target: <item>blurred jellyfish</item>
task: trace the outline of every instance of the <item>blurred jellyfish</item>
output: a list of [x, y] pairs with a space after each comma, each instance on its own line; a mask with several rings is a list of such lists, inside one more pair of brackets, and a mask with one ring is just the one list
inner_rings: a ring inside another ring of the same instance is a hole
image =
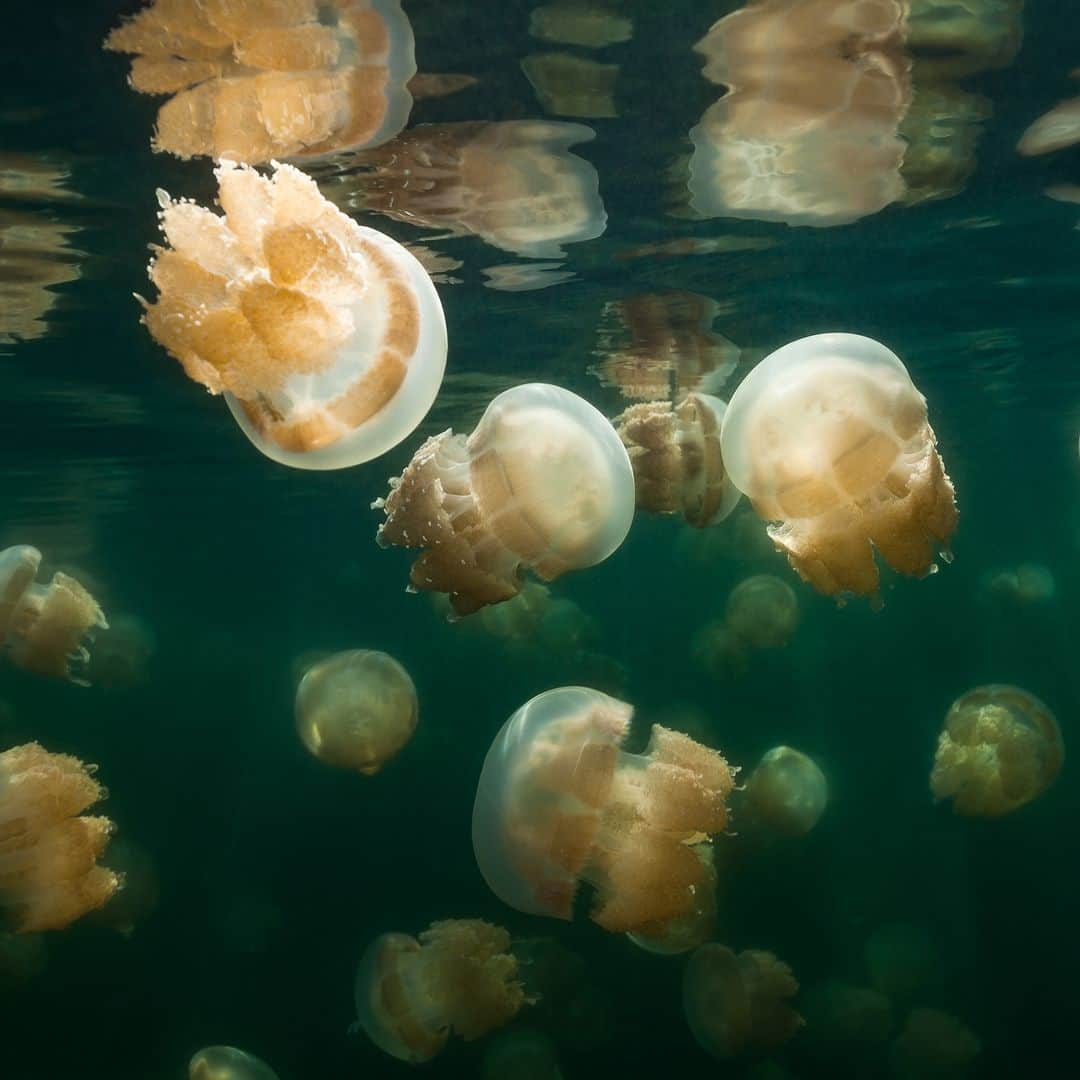
[[1031, 801], [1048, 788], [1062, 767], [1064, 750], [1061, 733], [1051, 709], [1033, 695], [1017, 687], [1001, 684], [990, 684], [968, 691], [951, 704], [938, 743], [929, 785], [936, 800], [951, 798], [954, 811], [965, 816], [992, 817], [1004, 815]]
[[700, 946], [690, 957], [683, 975], [683, 1006], [688, 1025], [701, 1047], [714, 1057], [723, 1060], [767, 1055], [787, 1042], [804, 1023], [788, 1000], [798, 992], [798, 984], [789, 967], [769, 952], [750, 949], [737, 954], [725, 946], [711, 943]]
[[709, 940], [715, 931], [717, 915], [717, 873], [713, 846], [709, 843], [699, 843], [690, 848], [702, 863], [704, 871], [702, 879], [692, 887], [693, 899], [692, 907], [685, 913], [670, 919], [642, 925], [627, 935], [634, 944], [648, 952], [663, 955], [675, 955], [691, 951]]
[[551, 1039], [542, 1032], [526, 1028], [512, 1028], [495, 1034], [485, 1051], [480, 1074], [481, 1080], [562, 1080], [563, 1074], [559, 1066], [557, 1051]]
[[898, 922], [884, 924], [875, 929], [864, 945], [864, 961], [872, 987], [899, 1006], [906, 1005], [917, 999], [925, 999], [940, 992], [944, 977], [944, 966], [937, 943], [926, 929], [912, 924]]
[[607, 63], [565, 52], [534, 53], [521, 60], [522, 71], [536, 92], [537, 99], [545, 112], [551, 115], [588, 119], [613, 118], [619, 116], [615, 101], [615, 89], [620, 65]]
[[1011, 569], [995, 571], [985, 575], [981, 582], [984, 589], [992, 596], [1020, 606], [1032, 606], [1049, 602], [1055, 597], [1057, 589], [1055, 577], [1049, 568], [1041, 564], [1025, 563]]
[[115, 873], [123, 882], [123, 888], [118, 890], [103, 907], [92, 913], [92, 921], [110, 928], [129, 938], [138, 926], [146, 920], [157, 908], [160, 897], [160, 884], [155, 860], [145, 849], [121, 837], [111, 843], [101, 865]]
[[83, 641], [92, 640], [92, 633], [109, 625], [93, 596], [75, 578], [56, 572], [48, 585], [35, 583], [42, 556], [39, 550], [28, 545], [18, 545], [0, 551], [0, 655], [5, 655], [15, 665], [40, 675], [64, 679], [82, 685], [89, 685], [84, 676], [90, 654]]
[[731, 632], [745, 647], [757, 650], [779, 649], [787, 645], [798, 626], [799, 616], [798, 602], [794, 592], [787, 583], [772, 575], [762, 574], [743, 579], [730, 593], [726, 606], [725, 621]]
[[703, 528], [717, 524], [730, 514], [742, 495], [730, 480], [724, 467], [720, 447], [720, 429], [726, 405], [722, 400], [706, 394], [692, 393], [676, 406], [660, 401], [631, 406], [613, 421], [629, 454], [635, 478], [637, 508], [653, 513], [680, 514], [692, 527]]
[[906, 146], [897, 132], [912, 97], [903, 37], [906, 4], [896, 0], [754, 0], [716, 22], [694, 49], [705, 56], [704, 76], [731, 90], [707, 110], [690, 134], [694, 147], [689, 166], [690, 211], [700, 217], [726, 216], [781, 221], [794, 225], [831, 226], [853, 222], [898, 200], [905, 189], [899, 173]]
[[335, 654], [314, 664], [305, 673], [297, 689], [295, 705], [296, 723], [301, 740], [312, 755], [330, 765], [373, 775], [402, 750], [412, 738], [417, 722], [417, 697], [413, 681], [403, 667], [386, 653], [370, 650], [350, 650]]
[[640, 756], [622, 750], [632, 712], [630, 705], [584, 687], [564, 687], [539, 694], [517, 710], [498, 733], [487, 755], [479, 781], [473, 815], [473, 846], [479, 867], [490, 888], [508, 905], [528, 913], [570, 920], [577, 891], [584, 880], [595, 889], [590, 918], [611, 932], [656, 931], [656, 925], [692, 915], [702, 890], [707, 888], [711, 864], [693, 849], [727, 826], [727, 800], [734, 785], [733, 772], [720, 754], [679, 733], [654, 725], [648, 747]]
[[612, 12], [593, 0], [554, 0], [533, 9], [530, 16], [529, 35], [541, 40], [590, 48], [600, 48], [629, 41], [633, 34], [633, 23], [629, 18]]
[[188, 1069], [189, 1080], [278, 1080], [277, 1074], [258, 1058], [241, 1050], [227, 1046], [211, 1046], [198, 1051], [191, 1059]]
[[148, 623], [137, 615], [122, 613], [111, 618], [108, 627], [96, 635], [94, 650], [87, 666], [87, 680], [107, 690], [124, 690], [143, 685], [148, 679], [148, 665], [156, 650], [156, 635]]
[[745, 799], [757, 821], [778, 832], [793, 836], [804, 836], [817, 824], [825, 810], [828, 798], [827, 782], [821, 769], [811, 758], [797, 750], [781, 745], [766, 752], [750, 775], [745, 787]]
[[423, 549], [409, 574], [412, 588], [449, 593], [456, 613], [463, 615], [518, 594], [523, 566], [549, 582], [569, 570], [593, 566], [615, 552], [629, 531], [634, 511], [633, 473], [626, 451], [608, 420], [582, 398], [556, 386], [528, 383], [494, 397], [475, 430], [467, 437], [448, 430], [424, 442], [400, 478], [391, 479], [390, 495], [373, 503], [387, 515], [376, 536], [380, 545]]
[[898, 357], [878, 342], [852, 334], [823, 334], [795, 341], [770, 354], [746, 377], [729, 402], [721, 437], [724, 462], [734, 483], [750, 498], [758, 515], [772, 523], [768, 534], [801, 577], [827, 596], [844, 592], [877, 596], [880, 580], [873, 549], [896, 571], [922, 576], [933, 571], [935, 548], [945, 548], [956, 526], [955, 493], [938, 453], [925, 402]]
[[86, 766], [75, 757], [47, 752], [35, 742], [0, 752], [0, 921], [19, 934], [62, 929], [89, 911], [102, 907], [122, 884], [119, 875], [97, 864], [114, 828], [108, 818], [79, 816], [106, 794], [93, 778], [94, 766]]
[[1007, 67], [1015, 57], [1022, 41], [1024, 0], [907, 0], [904, 32], [908, 45], [918, 56], [920, 65], [936, 79], [957, 79], [989, 70]]
[[173, 247], [157, 250], [148, 270], [160, 293], [155, 303], [144, 302], [144, 321], [153, 337], [179, 360], [188, 376], [215, 394], [223, 393], [237, 423], [257, 448], [273, 460], [298, 468], [329, 469], [346, 467], [378, 457], [410, 434], [424, 417], [438, 393], [447, 355], [446, 327], [437, 293], [422, 266], [402, 246], [379, 232], [358, 225], [323, 199], [313, 181], [289, 165], [276, 165], [270, 179], [247, 167], [223, 161], [215, 171], [224, 218], [190, 202], [174, 201], [160, 191], [162, 229]]
[[177, 0], [156, 0], [110, 33], [104, 48], [134, 55], [129, 82], [140, 93], [174, 96], [159, 109], [153, 148], [185, 158], [200, 155], [255, 164], [283, 157], [311, 157], [386, 141], [405, 126], [413, 103], [406, 85], [416, 72], [412, 28], [398, 0], [294, 0], [288, 3], [268, 3], [263, 0], [210, 0], [193, 4]]
[[805, 1034], [800, 1040], [815, 1058], [845, 1064], [862, 1061], [885, 1045], [893, 1030], [893, 1008], [886, 995], [871, 989], [831, 980], [813, 985], [800, 995], [800, 1009], [806, 1020]]
[[1037, 156], [1069, 147], [1080, 141], [1080, 97], [1063, 100], [1032, 123], [1024, 132], [1017, 145], [1018, 152], [1025, 156]]
[[900, 1080], [951, 1080], [969, 1075], [974, 1062], [981, 1050], [981, 1044], [976, 1035], [956, 1018], [948, 1013], [928, 1008], [916, 1008], [909, 1014], [902, 1031], [893, 1044], [890, 1057], [893, 1073]]
[[503, 928], [478, 920], [445, 920], [434, 923], [416, 939], [401, 933], [382, 934], [369, 945], [360, 962], [354, 991], [359, 1025], [376, 1046], [391, 1056], [413, 1064], [429, 1061], [442, 1051], [452, 1031], [469, 1041], [509, 1022], [527, 1000], [518, 975], [518, 962], [510, 950], [510, 936]]

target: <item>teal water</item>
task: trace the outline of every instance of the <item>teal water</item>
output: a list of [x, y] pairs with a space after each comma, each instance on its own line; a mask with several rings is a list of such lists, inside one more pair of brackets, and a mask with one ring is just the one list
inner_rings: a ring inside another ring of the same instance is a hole
[[[138, 4], [45, 2], [4, 16], [0, 143], [0, 401], [3, 405], [0, 546], [28, 542], [90, 585], [109, 616], [136, 615], [152, 633], [153, 650], [136, 685], [76, 687], [0, 667], [0, 749], [31, 740], [98, 764], [119, 836], [152, 860], [159, 902], [127, 937], [87, 920], [46, 938], [47, 964], [31, 979], [0, 975], [1, 1078], [180, 1078], [198, 1047], [225, 1042], [259, 1055], [285, 1080], [404, 1074], [405, 1068], [353, 1034], [352, 976], [365, 943], [386, 929], [415, 934], [437, 918], [485, 917], [520, 939], [549, 938], [581, 958], [571, 981], [516, 1021], [553, 1039], [563, 1075], [706, 1076], [725, 1068], [700, 1051], [681, 1016], [682, 958], [652, 956], [580, 918], [571, 924], [519, 915], [492, 895], [477, 871], [469, 831], [476, 780], [493, 733], [522, 702], [549, 687], [587, 681], [634, 704], [640, 726], [692, 709], [693, 734], [748, 770], [768, 747], [788, 742], [821, 762], [832, 796], [823, 821], [802, 840], [738, 845], [723, 865], [717, 941], [775, 952], [807, 989], [828, 979], [866, 986], [865, 941], [884, 925], [906, 923], [932, 942], [941, 972], [894, 1006], [895, 1036], [912, 1004], [946, 1010], [976, 1033], [983, 1051], [968, 1071], [916, 1075], [1068, 1075], [1074, 1055], [1078, 809], [1070, 764], [1038, 800], [1001, 820], [966, 819], [931, 801], [927, 776], [948, 704], [979, 683], [1015, 683], [1042, 698], [1056, 714], [1069, 755], [1080, 693], [1076, 648], [1078, 510], [1077, 207], [1045, 192], [1080, 180], [1080, 150], [1021, 157], [1015, 144], [1031, 122], [1074, 91], [1080, 28], [1071, 4], [964, 2], [976, 25], [1023, 28], [1014, 59], [954, 77], [931, 118], [960, 162], [933, 175], [937, 196], [826, 228], [720, 215], [694, 221], [680, 215], [690, 131], [724, 91], [703, 78], [694, 43], [737, 3], [607, 4], [632, 22], [632, 38], [594, 50], [530, 36], [531, 2], [407, 2], [420, 72], [472, 75], [475, 85], [415, 103], [408, 126], [546, 118], [585, 125], [596, 134], [572, 150], [594, 168], [607, 221], [601, 233], [542, 260], [375, 211], [353, 210], [359, 221], [460, 263], [439, 286], [451, 342], [444, 392], [422, 427], [381, 460], [333, 473], [277, 467], [248, 444], [224, 406], [190, 381], [137, 321], [149, 244], [157, 242], [155, 187], [211, 204], [215, 188], [206, 159], [183, 162], [148, 148], [159, 100], [131, 92], [126, 58], [101, 51], [106, 33]], [[762, 355], [797, 337], [838, 329], [876, 337], [903, 358], [924, 396], [961, 508], [954, 563], [921, 582], [886, 574], [883, 610], [815, 595], [760, 538], [744, 502], [707, 548], [679, 521], [639, 514], [626, 543], [605, 563], [552, 585], [593, 620], [584, 652], [543, 642], [515, 649], [464, 624], [448, 624], [426, 596], [405, 594], [410, 553], [375, 546], [379, 514], [369, 508], [427, 434], [469, 428], [499, 389], [537, 379], [570, 388], [613, 417], [629, 402], [598, 378], [617, 302], [676, 289], [716, 302], [714, 330], [739, 348], [729, 391]], [[384, 772], [370, 779], [330, 769], [306, 754], [293, 729], [292, 698], [304, 655], [349, 648], [384, 649], [411, 672], [421, 704], [416, 738]], [[802, 621], [787, 648], [753, 655], [744, 673], [715, 678], [694, 657], [697, 630], [721, 616], [731, 587], [754, 573], [776, 573], [796, 589]], [[521, 62], [554, 51], [618, 67], [606, 117], [547, 112]], [[810, 1026], [778, 1055], [775, 1076], [891, 1076], [887, 1043], [865, 1056], [815, 1053]], [[991, 594], [987, 576], [1026, 563], [1043, 564], [1057, 581], [1052, 600], [1024, 605]], [[491, 288], [490, 267], [554, 262], [565, 279], [515, 291]], [[363, 158], [319, 166], [325, 192], [376, 190], [379, 176]], [[456, 1039], [428, 1069], [442, 1075], [480, 1076], [488, 1038], [468, 1045]], [[961, 101], [976, 102], [966, 148], [948, 138]], [[3, 179], [45, 169], [58, 179], [47, 191]]]

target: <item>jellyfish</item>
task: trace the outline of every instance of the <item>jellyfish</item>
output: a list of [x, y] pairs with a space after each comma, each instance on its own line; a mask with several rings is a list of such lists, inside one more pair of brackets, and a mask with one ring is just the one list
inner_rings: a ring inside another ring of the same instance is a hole
[[1032, 123], [1024, 132], [1017, 145], [1018, 152], [1024, 156], [1036, 156], [1067, 148], [1080, 142], [1080, 97], [1074, 97], [1060, 102]]
[[209, 1046], [197, 1052], [191, 1059], [188, 1069], [189, 1080], [278, 1080], [277, 1074], [260, 1059], [244, 1051], [228, 1046]]
[[950, 707], [939, 739], [930, 780], [930, 788], [936, 800], [951, 798], [954, 812], [965, 816], [996, 817], [1012, 812], [1035, 798], [1048, 788], [1062, 767], [1064, 752], [1062, 736], [1053, 713], [1042, 701], [1021, 688], [1002, 684], [991, 684], [977, 687], [960, 696]]
[[491, 1041], [485, 1052], [480, 1073], [481, 1080], [562, 1080], [563, 1074], [560, 1068], [556, 1049], [551, 1039], [540, 1031], [524, 1028], [512, 1028], [498, 1033]]
[[633, 23], [631, 19], [612, 12], [588, 0], [553, 0], [534, 9], [530, 15], [529, 30], [530, 36], [546, 41], [596, 49], [629, 41], [633, 35]]
[[800, 339], [770, 354], [749, 374], [729, 401], [721, 436], [723, 459], [733, 481], [751, 500], [759, 516], [770, 522], [769, 535], [799, 575], [824, 595], [847, 593], [877, 597], [880, 580], [873, 549], [895, 570], [916, 576], [933, 572], [935, 548], [945, 548], [956, 526], [955, 490], [945, 471], [927, 415], [926, 404], [898, 357], [880, 343], [858, 335], [831, 333]]
[[83, 915], [103, 906], [122, 884], [119, 875], [98, 864], [114, 828], [108, 818], [85, 816], [81, 814], [106, 794], [93, 777], [95, 769], [70, 756], [50, 753], [34, 742], [0, 752], [0, 919], [18, 934], [62, 929]]
[[968, 1075], [981, 1050], [981, 1045], [977, 1036], [953, 1015], [935, 1009], [915, 1008], [909, 1015], [901, 1033], [894, 1042], [890, 1056], [893, 1074], [901, 1080], [955, 1080]]
[[729, 479], [721, 456], [720, 431], [726, 405], [722, 400], [703, 393], [692, 393], [676, 406], [660, 401], [631, 406], [614, 421], [629, 454], [634, 473], [638, 508], [655, 513], [679, 513], [692, 527], [701, 528], [717, 524], [730, 514], [742, 495]]
[[1014, 59], [1023, 38], [1023, 0], [907, 0], [904, 33], [909, 46], [917, 55], [919, 64], [936, 78], [957, 79], [989, 70], [1007, 67]]
[[1034, 606], [1052, 601], [1056, 594], [1056, 580], [1051, 570], [1044, 565], [1035, 563], [1024, 563], [1013, 568], [996, 571], [985, 575], [981, 581], [982, 588], [991, 595], [1022, 607]]
[[671, 919], [641, 925], [627, 935], [630, 941], [645, 951], [661, 955], [675, 955], [688, 952], [703, 944], [713, 936], [717, 915], [717, 874], [714, 849], [710, 842], [692, 845], [691, 849], [702, 863], [704, 874], [700, 882], [692, 887], [693, 896], [692, 905], [685, 913]]
[[18, 545], [0, 551], [0, 651], [15, 665], [37, 674], [68, 680], [80, 685], [89, 685], [83, 677], [91, 654], [84, 643], [96, 629], [107, 629], [109, 624], [93, 596], [73, 577], [57, 571], [48, 585], [35, 583], [42, 556], [39, 550], [28, 545]]
[[337, 469], [370, 460], [395, 446], [421, 422], [438, 392], [447, 356], [446, 326], [438, 296], [421, 264], [398, 243], [376, 231], [358, 225], [325, 200], [312, 180], [288, 165], [276, 165], [269, 179], [246, 167], [224, 161], [215, 169], [224, 216], [160, 192], [162, 229], [172, 247], [157, 250], [148, 271], [160, 294], [154, 304], [143, 300], [144, 321], [152, 336], [179, 360], [188, 376], [214, 394], [223, 393], [236, 422], [255, 446], [272, 460], [301, 469]]
[[296, 723], [301, 740], [312, 755], [329, 765], [358, 771], [365, 775], [374, 775], [400, 752], [413, 736], [417, 722], [417, 698], [414, 684], [406, 670], [387, 653], [371, 650], [348, 650], [331, 655], [308, 668], [298, 686], [295, 704]]
[[769, 952], [749, 949], [738, 954], [727, 947], [714, 942], [698, 947], [688, 960], [683, 977], [683, 1006], [688, 1025], [701, 1047], [718, 1060], [765, 1056], [787, 1042], [804, 1023], [789, 1001], [798, 991], [798, 984], [789, 967]]
[[114, 894], [104, 906], [91, 914], [92, 921], [111, 928], [125, 937], [131, 937], [138, 925], [147, 920], [157, 907], [160, 897], [160, 886], [156, 864], [150, 853], [140, 846], [121, 838], [112, 842], [103, 860], [103, 865], [123, 880], [123, 887]]
[[479, 920], [469, 919], [436, 921], [416, 938], [400, 933], [385, 933], [370, 943], [360, 962], [354, 990], [359, 1025], [376, 1046], [391, 1056], [413, 1064], [429, 1061], [443, 1050], [451, 1032], [471, 1041], [511, 1021], [527, 999], [518, 975], [518, 962], [510, 950], [510, 935], [502, 928]]
[[615, 89], [620, 66], [565, 52], [548, 52], [528, 55], [521, 60], [521, 69], [534, 89], [541, 108], [548, 114], [587, 119], [615, 118], [619, 115], [615, 101]]
[[884, 1046], [890, 1035], [893, 1025], [893, 1011], [891, 1002], [884, 994], [872, 989], [830, 980], [815, 985], [803, 992], [800, 998], [800, 1008], [806, 1020], [805, 1036], [802, 1040], [816, 1057], [846, 1063], [864, 1059]]
[[737, 641], [747, 648], [757, 650], [779, 649], [787, 645], [798, 625], [800, 615], [797, 598], [789, 585], [773, 575], [761, 574], [744, 579], [731, 591], [726, 604], [725, 623]]
[[153, 149], [185, 158], [202, 155], [256, 164], [283, 157], [314, 157], [385, 141], [405, 127], [413, 103], [406, 85], [416, 73], [412, 28], [398, 0], [292, 0], [288, 3], [267, 3], [263, 0], [207, 0], [195, 4], [179, 0], [157, 0], [112, 31], [104, 44], [107, 50], [134, 55], [129, 82], [138, 93], [174, 96], [159, 109]]
[[877, 927], [865, 942], [863, 955], [871, 986], [899, 1006], [937, 994], [941, 989], [944, 978], [944, 965], [938, 945], [933, 936], [924, 927], [902, 922], [890, 922]]
[[767, 751], [749, 777], [745, 789], [746, 802], [757, 820], [775, 831], [792, 836], [801, 836], [811, 831], [823, 815], [828, 799], [827, 782], [821, 769], [811, 758], [797, 750], [781, 745]]
[[386, 513], [376, 538], [381, 545], [423, 549], [409, 574], [412, 588], [447, 592], [459, 616], [510, 598], [521, 591], [523, 566], [548, 582], [570, 570], [593, 566], [614, 553], [628, 533], [634, 514], [633, 472], [626, 451], [609, 421], [575, 393], [553, 386], [531, 382], [496, 395], [469, 437], [448, 430], [425, 441], [400, 477], [390, 480], [390, 494], [372, 504]]
[[707, 888], [710, 865], [693, 848], [727, 827], [727, 799], [734, 785], [733, 771], [719, 753], [656, 724], [644, 754], [631, 754], [621, 749], [630, 727], [632, 707], [593, 689], [565, 686], [538, 695], [517, 710], [498, 733], [486, 757], [478, 785], [473, 814], [473, 846], [480, 872], [500, 900], [523, 912], [570, 920], [578, 888], [584, 881], [595, 889], [589, 918], [610, 932], [636, 932], [693, 914], [701, 889]]

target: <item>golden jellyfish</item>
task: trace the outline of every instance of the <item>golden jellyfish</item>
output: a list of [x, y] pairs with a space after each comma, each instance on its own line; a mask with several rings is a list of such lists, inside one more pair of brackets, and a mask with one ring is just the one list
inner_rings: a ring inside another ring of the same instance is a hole
[[953, 1015], [935, 1009], [916, 1008], [909, 1014], [902, 1031], [893, 1044], [890, 1057], [893, 1074], [900, 1080], [957, 1080], [968, 1075], [981, 1050], [981, 1043], [977, 1036]]
[[442, 1051], [452, 1031], [469, 1042], [511, 1021], [528, 999], [518, 975], [518, 961], [510, 951], [510, 935], [502, 928], [482, 921], [467, 919], [436, 921], [416, 938], [400, 933], [385, 933], [370, 943], [361, 960], [355, 982], [355, 1000], [359, 1025], [377, 1047], [397, 1059], [415, 1064], [431, 1060]]
[[731, 514], [742, 494], [729, 479], [721, 454], [720, 431], [726, 405], [722, 400], [707, 394], [692, 393], [676, 406], [664, 401], [632, 405], [613, 421], [628, 451], [635, 478], [637, 508], [653, 513], [680, 514], [693, 527], [702, 528], [717, 524]]
[[790, 1039], [802, 1026], [803, 1020], [790, 1001], [799, 988], [790, 968], [767, 951], [746, 950], [738, 954], [726, 946], [710, 943], [698, 947], [688, 960], [683, 977], [683, 1006], [688, 1025], [701, 1047], [719, 1060], [764, 1056], [776, 1050]]
[[899, 172], [906, 147], [897, 130], [912, 97], [903, 37], [906, 4], [896, 0], [754, 0], [716, 22], [694, 49], [706, 56], [704, 75], [709, 81], [731, 89], [707, 110], [689, 134], [694, 146], [689, 165], [690, 211], [700, 217], [726, 216], [779, 221], [794, 225], [831, 226], [853, 222], [900, 198], [905, 188]]
[[89, 685], [83, 677], [90, 654], [84, 643], [96, 629], [109, 627], [104, 615], [94, 598], [76, 579], [60, 572], [55, 573], [48, 585], [35, 583], [42, 556], [39, 550], [28, 545], [17, 545], [0, 551], [0, 652], [15, 665], [37, 674], [64, 679], [82, 685]]
[[715, 862], [715, 850], [710, 842], [692, 845], [691, 849], [702, 863], [704, 874], [700, 882], [692, 886], [692, 906], [685, 913], [670, 919], [643, 924], [627, 935], [631, 942], [645, 951], [661, 955], [677, 955], [691, 951], [709, 940], [715, 931], [717, 916], [717, 893], [718, 877]]
[[425, 441], [400, 477], [390, 480], [390, 494], [372, 504], [386, 513], [376, 537], [380, 545], [423, 549], [410, 572], [411, 588], [449, 593], [455, 611], [462, 616], [520, 593], [523, 567], [548, 582], [571, 570], [593, 566], [611, 555], [627, 536], [634, 514], [634, 477], [627, 453], [610, 422], [584, 399], [559, 387], [531, 382], [501, 393], [492, 400], [474, 431], [466, 437], [448, 430]]
[[431, 407], [441, 383], [447, 352], [446, 327], [438, 295], [422, 265], [400, 244], [378, 232], [358, 225], [323, 198], [313, 180], [291, 166], [275, 164], [271, 178], [229, 161], [215, 169], [224, 216], [159, 191], [162, 229], [171, 247], [157, 250], [148, 270], [160, 296], [145, 306], [144, 321], [152, 336], [179, 360], [188, 376], [214, 394], [223, 393], [236, 422], [259, 451], [279, 463], [306, 469], [336, 469], [363, 463], [389, 450], [412, 432]]
[[823, 815], [828, 799], [827, 781], [820, 767], [809, 756], [782, 744], [766, 752], [747, 780], [745, 791], [745, 799], [756, 819], [775, 831], [792, 836], [801, 836], [811, 831]]
[[302, 741], [312, 755], [330, 765], [373, 775], [400, 752], [411, 739], [416, 727], [418, 710], [415, 686], [407, 671], [387, 653], [371, 650], [351, 650], [337, 653], [312, 665], [303, 676], [296, 693], [295, 712], [298, 731]]
[[947, 545], [957, 523], [954, 488], [945, 471], [927, 415], [926, 402], [897, 356], [879, 342], [857, 335], [831, 332], [797, 340], [768, 355], [742, 382], [728, 404], [721, 437], [723, 459], [733, 481], [751, 500], [757, 515], [770, 522], [769, 535], [799, 575], [822, 594], [878, 595], [879, 579], [874, 550], [895, 570], [916, 576], [932, 573], [937, 548], [948, 560]]
[[189, 1080], [278, 1080], [277, 1074], [265, 1063], [253, 1055], [230, 1046], [210, 1046], [198, 1051], [191, 1059], [188, 1069]]
[[950, 708], [939, 740], [930, 780], [931, 790], [936, 800], [951, 798], [954, 812], [965, 816], [996, 817], [1009, 813], [1035, 799], [1052, 784], [1063, 764], [1064, 750], [1060, 729], [1051, 710], [1032, 694], [1015, 686], [991, 684], [974, 688], [955, 700]]
[[174, 96], [160, 108], [152, 148], [184, 158], [201, 155], [256, 164], [276, 158], [318, 156], [388, 140], [405, 126], [413, 103], [406, 85], [416, 72], [412, 28], [397, 0], [156, 0], [110, 33], [104, 48], [133, 55], [129, 80], [136, 92]]
[[761, 574], [744, 579], [730, 593], [726, 604], [725, 619], [726, 626], [738, 642], [745, 647], [757, 650], [779, 649], [787, 645], [798, 626], [800, 615], [798, 603], [794, 590], [787, 583], [773, 575]]
[[82, 813], [104, 797], [105, 792], [93, 777], [94, 768], [69, 755], [51, 754], [35, 742], [0, 752], [0, 918], [19, 934], [62, 929], [88, 912], [101, 908], [121, 886], [120, 876], [97, 864], [114, 829], [109, 818], [86, 816]]
[[632, 706], [585, 687], [562, 687], [537, 695], [515, 712], [496, 736], [483, 764], [474, 806], [472, 832], [474, 851], [482, 876], [498, 897], [519, 911], [569, 920], [582, 881], [596, 890], [589, 918], [610, 932], [653, 931], [660, 924], [692, 915], [702, 889], [707, 889], [711, 864], [693, 849], [728, 825], [727, 799], [734, 785], [733, 771], [721, 755], [682, 734], [654, 725], [644, 754], [631, 754], [621, 748], [631, 725]]

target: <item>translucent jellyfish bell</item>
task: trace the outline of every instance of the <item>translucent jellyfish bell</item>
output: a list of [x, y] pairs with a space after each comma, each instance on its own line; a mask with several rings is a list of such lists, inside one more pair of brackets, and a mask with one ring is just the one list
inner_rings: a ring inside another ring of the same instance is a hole
[[743, 647], [760, 650], [781, 648], [787, 644], [797, 628], [800, 616], [798, 601], [794, 592], [788, 584], [773, 575], [764, 574], [752, 576], [740, 582], [729, 595], [725, 611], [725, 625]]
[[627, 453], [610, 422], [583, 398], [558, 387], [533, 382], [503, 392], [492, 400], [475, 430], [467, 437], [447, 431], [424, 442], [400, 478], [392, 479], [389, 496], [373, 504], [386, 512], [377, 536], [379, 544], [424, 550], [411, 569], [410, 582], [414, 588], [448, 593], [459, 615], [514, 597], [521, 589], [521, 569], [526, 566], [547, 582], [568, 571], [597, 564], [616, 551], [630, 529], [635, 503], [633, 473]]
[[935, 799], [952, 798], [954, 812], [968, 816], [994, 817], [1004, 815], [1033, 800], [1050, 786], [1062, 767], [1064, 750], [1060, 729], [1051, 710], [1035, 696], [1018, 687], [994, 683], [968, 691], [951, 705], [939, 740], [930, 781]]
[[787, 835], [799, 836], [808, 833], [816, 824], [824, 812], [828, 798], [828, 787], [824, 774], [816, 763], [805, 754], [786, 746], [778, 746], [766, 752], [748, 779], [745, 790], [745, 797], [756, 818], [767, 826]]
[[230, 1046], [209, 1046], [197, 1052], [190, 1061], [188, 1070], [189, 1080], [278, 1080], [277, 1074], [268, 1066], [258, 1058], [246, 1052]]
[[629, 729], [632, 707], [593, 689], [563, 687], [542, 693], [517, 710], [498, 733], [485, 759], [474, 806], [472, 836], [478, 867], [490, 887], [506, 904], [525, 912], [570, 920], [576, 893], [583, 880], [596, 890], [590, 918], [609, 932], [633, 932], [691, 914], [711, 867], [696, 854], [693, 847], [727, 826], [726, 800], [734, 785], [733, 772], [720, 754], [679, 733], [654, 725], [648, 747], [640, 756], [620, 749]]
[[437, 292], [422, 265], [402, 245], [374, 230], [359, 226], [324, 199], [313, 180], [288, 165], [275, 165], [271, 178], [226, 160], [215, 169], [224, 216], [160, 192], [162, 228], [171, 247], [157, 250], [148, 271], [160, 294], [154, 303], [144, 302], [144, 321], [153, 337], [180, 361], [187, 375], [214, 394], [223, 393], [237, 423], [260, 452], [280, 463], [304, 469], [335, 469], [359, 464], [381, 455], [408, 436], [422, 420], [437, 395], [445, 366], [447, 343], [445, 321]]
[[831, 333], [801, 339], [776, 350], [751, 371], [730, 400], [721, 435], [724, 462], [734, 483], [750, 498], [759, 516], [771, 523], [768, 534], [796, 571], [821, 593], [876, 595], [880, 583], [873, 549], [895, 570], [921, 576], [933, 570], [935, 550], [946, 546], [956, 526], [955, 492], [942, 464], [924, 400], [898, 357], [878, 342], [858, 335]]
[[417, 724], [417, 695], [412, 679], [400, 664], [386, 653], [369, 650], [351, 650], [335, 654], [312, 665], [303, 676], [296, 693], [295, 710], [297, 728], [305, 747], [316, 757], [327, 764], [371, 775], [377, 772], [409, 742]]

